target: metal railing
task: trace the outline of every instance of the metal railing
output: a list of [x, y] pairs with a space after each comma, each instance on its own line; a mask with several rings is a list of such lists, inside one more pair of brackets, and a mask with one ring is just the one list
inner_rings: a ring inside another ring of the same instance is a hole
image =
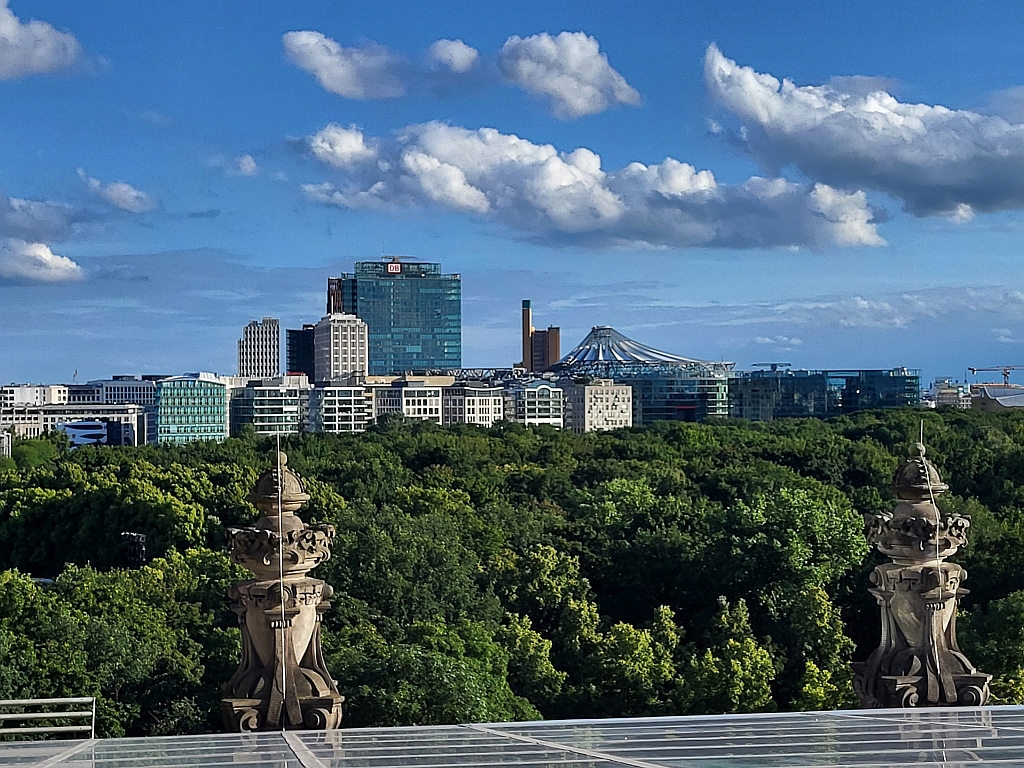
[[[0, 700], [0, 735], [71, 734], [87, 734], [90, 739], [95, 738], [96, 711], [96, 699], [92, 697], [78, 697], [76, 698], [51, 698]], [[45, 725], [31, 725], [40, 721], [51, 721]], [[59, 724], [67, 721], [80, 721], [76, 724]], [[6, 711], [17, 708], [22, 711]], [[88, 724], [81, 722], [88, 719]]]

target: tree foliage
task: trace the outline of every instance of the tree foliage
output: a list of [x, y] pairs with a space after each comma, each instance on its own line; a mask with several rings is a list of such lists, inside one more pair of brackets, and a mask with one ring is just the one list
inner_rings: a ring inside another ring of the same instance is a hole
[[[828, 421], [670, 423], [587, 436], [511, 425], [449, 428], [394, 419], [361, 435], [302, 435], [285, 440], [290, 465], [305, 476], [311, 499], [302, 516], [337, 527], [333, 558], [315, 573], [336, 588], [324, 625], [325, 659], [347, 698], [346, 722], [356, 726], [565, 717], [649, 715], [837, 708], [854, 705], [849, 662], [866, 656], [878, 641], [878, 609], [867, 591], [867, 574], [878, 559], [863, 541], [861, 514], [891, 509], [890, 476], [924, 420], [929, 453], [952, 488], [942, 503], [972, 517], [971, 544], [956, 557], [970, 573], [961, 626], [962, 646], [979, 667], [996, 675], [994, 690], [1002, 702], [1024, 700], [1024, 415], [898, 411], [860, 414]], [[253, 521], [257, 513], [244, 498], [275, 448], [250, 436], [182, 447], [69, 448], [59, 440], [17, 441], [13, 459], [0, 470], [0, 697], [98, 695], [104, 735], [182, 733], [218, 729], [219, 687], [237, 664], [238, 623], [227, 607], [226, 586], [245, 575], [225, 558], [223, 529]], [[121, 532], [145, 533], [151, 562], [131, 570]]]

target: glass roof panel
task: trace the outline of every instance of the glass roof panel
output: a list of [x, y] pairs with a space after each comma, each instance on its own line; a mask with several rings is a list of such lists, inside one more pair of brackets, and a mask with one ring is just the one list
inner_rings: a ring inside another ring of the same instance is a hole
[[486, 768], [619, 768], [788, 768], [792, 766], [817, 766], [833, 768], [874, 768], [884, 766], [1024, 766], [1024, 706], [978, 709], [885, 710], [818, 713], [551, 721], [402, 728], [344, 729], [339, 731], [209, 735], [75, 741], [0, 742], [0, 765], [39, 768], [215, 768], [219, 766], [297, 768]]

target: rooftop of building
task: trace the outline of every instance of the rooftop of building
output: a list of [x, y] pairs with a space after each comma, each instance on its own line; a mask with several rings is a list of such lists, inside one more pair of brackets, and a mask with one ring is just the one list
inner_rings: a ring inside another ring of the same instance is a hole
[[735, 364], [731, 362], [717, 362], [685, 357], [660, 350], [629, 338], [609, 326], [595, 326], [579, 345], [564, 356], [551, 370], [571, 374], [587, 374], [613, 377], [624, 374], [639, 374], [649, 370], [675, 369], [688, 371], [698, 375], [702, 373], [722, 375], [731, 370]]
[[637, 768], [760, 768], [801, 765], [835, 768], [871, 768], [899, 765], [922, 766], [1020, 764], [1024, 757], [1024, 707], [992, 707], [846, 711], [560, 721], [227, 734], [72, 741], [60, 740], [0, 743], [0, 764], [29, 766], [110, 768], [132, 765], [184, 768], [230, 765], [235, 768], [274, 765], [284, 768], [395, 768], [405, 766], [473, 768], [492, 765], [572, 768], [630, 766]]

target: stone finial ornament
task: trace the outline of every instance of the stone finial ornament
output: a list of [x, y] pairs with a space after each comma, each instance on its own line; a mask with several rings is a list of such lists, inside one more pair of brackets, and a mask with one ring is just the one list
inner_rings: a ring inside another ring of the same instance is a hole
[[894, 474], [892, 488], [899, 502], [892, 513], [865, 515], [865, 535], [891, 562], [877, 566], [869, 578], [874, 587], [869, 590], [876, 598], [881, 610], [881, 642], [866, 662], [854, 663], [854, 688], [864, 708], [892, 708], [930, 706], [982, 706], [988, 701], [990, 675], [978, 672], [958, 647], [956, 635], [956, 616], [959, 599], [969, 591], [960, 586], [968, 574], [961, 566], [945, 561], [966, 543], [970, 519], [957, 513], [942, 514], [933, 500], [948, 489], [933, 464], [925, 458], [925, 445], [916, 442]]
[[335, 531], [331, 525], [308, 526], [294, 513], [310, 499], [299, 475], [287, 467], [287, 456], [278, 453], [274, 466], [262, 473], [248, 499], [263, 513], [252, 528], [228, 529], [228, 539], [232, 561], [246, 567], [256, 578], [234, 584], [228, 592], [241, 629], [241, 663], [233, 676], [225, 685], [221, 707], [228, 732], [291, 729], [331, 729], [339, 727], [343, 699], [326, 668], [321, 649], [320, 622], [333, 590], [324, 581], [306, 576], [311, 569], [329, 559]]

